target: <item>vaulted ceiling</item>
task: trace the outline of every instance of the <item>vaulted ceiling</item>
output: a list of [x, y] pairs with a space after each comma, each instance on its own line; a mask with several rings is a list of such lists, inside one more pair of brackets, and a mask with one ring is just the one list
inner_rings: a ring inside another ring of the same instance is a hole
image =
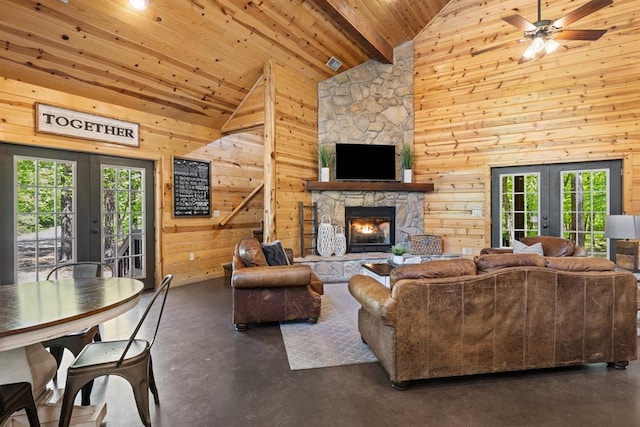
[[337, 73], [324, 65], [333, 56], [343, 63], [338, 73], [372, 59], [391, 63], [393, 48], [415, 37], [449, 0], [150, 0], [146, 11], [134, 11], [125, 0], [1, 0], [0, 37], [4, 48], [0, 54], [0, 76], [18, 80], [109, 103], [220, 129], [262, 74], [264, 64], [271, 58], [317, 81], [325, 80]]

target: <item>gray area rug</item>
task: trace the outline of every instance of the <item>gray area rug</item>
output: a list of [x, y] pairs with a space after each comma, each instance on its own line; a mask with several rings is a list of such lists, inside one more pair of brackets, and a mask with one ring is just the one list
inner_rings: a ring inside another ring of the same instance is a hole
[[325, 284], [322, 298], [321, 315], [317, 324], [313, 325], [305, 322], [282, 322], [280, 326], [286, 349], [288, 359], [291, 370], [299, 370], [362, 363], [377, 362], [376, 358], [367, 345], [363, 343], [357, 328], [357, 312], [360, 307], [359, 303], [350, 295], [346, 283]]

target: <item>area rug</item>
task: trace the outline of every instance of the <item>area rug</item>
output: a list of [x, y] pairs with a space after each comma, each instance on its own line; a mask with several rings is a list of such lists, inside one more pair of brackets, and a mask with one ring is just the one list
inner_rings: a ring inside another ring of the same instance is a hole
[[350, 295], [346, 283], [325, 284], [322, 298], [321, 315], [317, 324], [313, 325], [305, 322], [282, 322], [280, 326], [286, 349], [288, 359], [291, 370], [300, 370], [362, 363], [377, 362], [376, 358], [367, 345], [363, 343], [357, 328], [357, 312], [360, 307], [359, 303]]

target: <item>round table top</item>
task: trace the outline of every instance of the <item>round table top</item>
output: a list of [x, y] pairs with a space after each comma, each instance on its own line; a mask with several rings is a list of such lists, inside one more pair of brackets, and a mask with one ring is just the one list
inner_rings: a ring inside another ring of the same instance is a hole
[[40, 342], [98, 324], [122, 314], [135, 306], [144, 287], [141, 281], [128, 278], [102, 278], [62, 279], [23, 283], [15, 285], [0, 285], [0, 351], [7, 350]]

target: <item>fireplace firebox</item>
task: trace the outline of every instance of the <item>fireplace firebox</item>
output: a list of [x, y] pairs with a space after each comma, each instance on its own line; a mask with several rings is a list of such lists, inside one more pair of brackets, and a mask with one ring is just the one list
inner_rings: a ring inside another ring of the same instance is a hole
[[347, 252], [351, 253], [370, 252], [386, 252], [390, 250], [391, 246], [395, 244], [395, 207], [345, 207], [345, 217], [347, 248]]

